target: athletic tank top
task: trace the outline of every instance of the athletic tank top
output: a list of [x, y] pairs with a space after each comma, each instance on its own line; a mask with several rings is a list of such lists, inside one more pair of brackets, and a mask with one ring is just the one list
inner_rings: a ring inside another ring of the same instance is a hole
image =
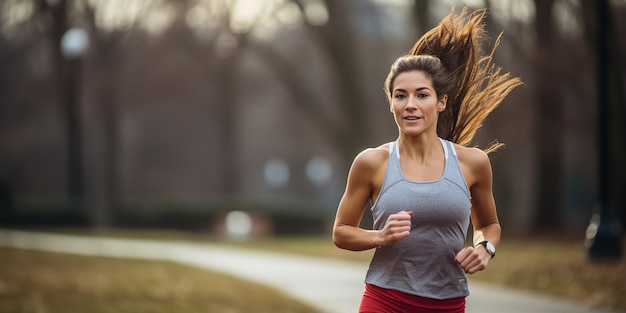
[[402, 211], [412, 211], [410, 235], [391, 246], [377, 248], [369, 267], [365, 282], [382, 288], [391, 289], [419, 296], [443, 300], [469, 295], [466, 273], [454, 260], [455, 256], [464, 246], [470, 219], [471, 197], [460, 167], [453, 144], [440, 138], [444, 150], [445, 166], [443, 176], [433, 181], [412, 181], [404, 178], [400, 166], [400, 156], [397, 142], [390, 143], [389, 149], [390, 153], [383, 185], [378, 197], [371, 210], [373, 215], [374, 229], [382, 229], [389, 215]]

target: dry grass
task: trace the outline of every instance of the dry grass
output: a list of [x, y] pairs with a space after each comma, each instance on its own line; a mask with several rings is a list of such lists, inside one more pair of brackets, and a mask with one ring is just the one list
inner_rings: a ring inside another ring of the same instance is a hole
[[[583, 241], [554, 239], [509, 240], [505, 238], [499, 248], [496, 258], [491, 261], [487, 270], [472, 275], [469, 279], [557, 297], [602, 308], [626, 312], [626, 256], [616, 262], [592, 263], [588, 262]], [[349, 252], [335, 248], [329, 238], [283, 238], [239, 243], [230, 243], [241, 247], [345, 259], [368, 263], [373, 251], [359, 252]]]
[[221, 274], [165, 262], [158, 262], [89, 257], [11, 249], [0, 248], [0, 312], [9, 313], [45, 312], [50, 313], [102, 313], [111, 312], [120, 313], [223, 312], [227, 313], [250, 312], [285, 312], [318, 313], [318, 311], [274, 290]]
[[[523, 240], [509, 240], [505, 238], [498, 250], [497, 256], [485, 271], [472, 275], [470, 279], [547, 295], [550, 295], [601, 308], [626, 312], [626, 256], [617, 262], [591, 263], [586, 260], [586, 251], [582, 240], [543, 239]], [[211, 243], [219, 243], [238, 246], [242, 248], [310, 255], [320, 257], [338, 258], [358, 262], [369, 262], [373, 251], [351, 252], [336, 248], [329, 237], [279, 238], [237, 242], [212, 239]], [[200, 237], [193, 240], [208, 240]]]
[[586, 303], [598, 307], [615, 310], [626, 311], [626, 257], [614, 262], [592, 263], [586, 260], [586, 251], [582, 242], [537, 240], [521, 242], [503, 242], [496, 257], [490, 264], [487, 270], [476, 274], [471, 278], [514, 288], [528, 290], [539, 293], [552, 295], [582, 303]]
[[[551, 295], [581, 303], [590, 304], [597, 307], [626, 312], [626, 255], [619, 262], [607, 263], [591, 263], [586, 261], [586, 252], [582, 240], [566, 240], [549, 238], [517, 240], [504, 238], [498, 250], [497, 256], [490, 264], [487, 270], [473, 275], [470, 279], [547, 295]], [[341, 250], [334, 246], [329, 236], [309, 237], [268, 238], [245, 241], [231, 241], [200, 234], [192, 234], [180, 232], [143, 231], [133, 230], [115, 230], [100, 235], [171, 240], [185, 240], [233, 246], [248, 249], [256, 249], [275, 252], [299, 254], [348, 260], [358, 262], [368, 262], [373, 251], [353, 252]], [[63, 230], [66, 233], [94, 234], [89, 231], [79, 230]]]

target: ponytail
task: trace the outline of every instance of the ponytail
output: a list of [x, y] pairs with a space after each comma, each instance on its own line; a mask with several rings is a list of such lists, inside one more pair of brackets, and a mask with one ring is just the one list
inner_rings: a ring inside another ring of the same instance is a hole
[[[493, 64], [493, 54], [500, 41], [501, 33], [488, 56], [482, 51], [481, 46], [487, 38], [483, 21], [487, 10], [479, 10], [472, 13], [465, 7], [460, 14], [455, 16], [453, 11], [440, 22], [440, 24], [423, 35], [410, 50], [409, 55], [431, 55], [439, 58], [446, 72], [453, 83], [448, 92], [448, 99], [446, 108], [439, 116], [437, 130], [438, 136], [464, 146], [469, 145], [477, 131], [481, 127], [484, 120], [516, 86], [523, 84], [519, 78], [513, 77], [508, 73], [501, 74], [501, 68]], [[487, 153], [494, 151], [504, 145], [496, 142], [491, 144], [486, 150]]]

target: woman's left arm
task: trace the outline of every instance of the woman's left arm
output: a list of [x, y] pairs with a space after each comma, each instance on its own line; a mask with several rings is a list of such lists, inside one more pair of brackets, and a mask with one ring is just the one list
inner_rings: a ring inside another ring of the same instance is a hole
[[478, 245], [484, 241], [488, 241], [496, 248], [500, 242], [501, 230], [497, 215], [495, 201], [493, 196], [492, 187], [493, 181], [491, 164], [488, 156], [484, 151], [474, 148], [459, 148], [459, 159], [467, 182], [470, 189], [472, 200], [471, 218], [474, 229], [473, 246], [467, 247], [459, 252], [455, 259], [465, 270], [469, 274], [485, 269], [492, 257], [484, 245]]

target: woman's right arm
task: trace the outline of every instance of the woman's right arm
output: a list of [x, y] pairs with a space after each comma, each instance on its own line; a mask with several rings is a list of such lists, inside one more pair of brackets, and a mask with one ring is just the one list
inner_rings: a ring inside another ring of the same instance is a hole
[[390, 216], [382, 230], [366, 230], [359, 227], [367, 202], [371, 199], [374, 185], [374, 180], [383, 165], [383, 170], [386, 163], [381, 156], [387, 156], [388, 152], [383, 153], [378, 149], [367, 149], [356, 157], [349, 172], [345, 191], [339, 204], [333, 228], [333, 240], [336, 246], [343, 249], [355, 251], [360, 251], [393, 244], [399, 240], [408, 236], [411, 224], [408, 212], [401, 212]]

